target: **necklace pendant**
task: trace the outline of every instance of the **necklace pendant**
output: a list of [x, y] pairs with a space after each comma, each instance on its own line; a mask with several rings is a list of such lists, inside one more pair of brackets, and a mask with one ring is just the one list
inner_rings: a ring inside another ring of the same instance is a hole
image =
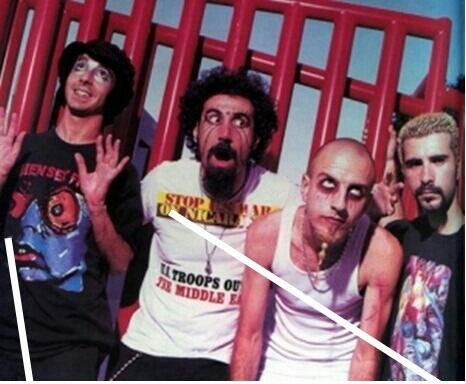
[[205, 267], [205, 273], [210, 276], [212, 273], [213, 272], [212, 269], [210, 261], [207, 261]]

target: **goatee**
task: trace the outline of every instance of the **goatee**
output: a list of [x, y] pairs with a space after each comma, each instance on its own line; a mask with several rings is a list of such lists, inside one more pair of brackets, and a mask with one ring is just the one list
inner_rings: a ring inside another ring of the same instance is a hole
[[227, 200], [233, 196], [235, 191], [234, 190], [236, 178], [236, 173], [235, 168], [219, 168], [208, 165], [205, 169], [205, 173], [202, 181], [204, 189], [208, 196], [214, 199], [218, 200], [223, 201]]

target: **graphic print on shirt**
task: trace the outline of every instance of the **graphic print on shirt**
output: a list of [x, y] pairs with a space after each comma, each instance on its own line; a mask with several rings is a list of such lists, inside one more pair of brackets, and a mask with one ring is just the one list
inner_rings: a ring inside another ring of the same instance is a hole
[[194, 222], [209, 225], [216, 225], [229, 228], [238, 227], [242, 227], [249, 224], [246, 219], [254, 220], [256, 217], [265, 215], [279, 209], [279, 207], [255, 204], [249, 204], [241, 202], [232, 204], [227, 209], [219, 209], [212, 200], [204, 196], [194, 196], [162, 192], [157, 195], [157, 217], [169, 217], [169, 213], [172, 209], [177, 211], [181, 215]]
[[[408, 274], [404, 282], [400, 296], [399, 309], [394, 328], [391, 341], [391, 348], [435, 376], [437, 372], [437, 366], [443, 334], [444, 322], [444, 311], [448, 295], [449, 284], [452, 272], [447, 266], [439, 265], [432, 261], [428, 261], [416, 256], [411, 256], [407, 268]], [[397, 381], [408, 380], [421, 380], [422, 378], [397, 362], [391, 359], [391, 373], [392, 379]]]
[[[32, 195], [30, 186], [31, 180], [24, 178], [19, 189], [13, 192], [9, 216], [18, 222], [20, 227], [20, 232], [15, 238], [14, 250], [18, 271], [23, 280], [31, 282], [46, 281], [56, 285], [62, 290], [80, 293], [83, 289], [83, 275], [87, 268], [85, 258], [87, 247], [85, 241], [86, 236], [91, 226], [88, 210], [83, 196], [67, 186], [51, 183], [48, 192], [39, 197]], [[50, 172], [41, 175], [41, 179], [49, 179], [56, 177], [57, 172]], [[76, 182], [76, 176], [71, 171], [65, 170], [70, 176], [68, 181], [70, 185]], [[20, 176], [27, 175], [30, 164], [26, 164], [22, 169]]]
[[[157, 195], [156, 208], [156, 216], [172, 220], [168, 215], [171, 210], [175, 210], [188, 219], [200, 224], [213, 225], [230, 230], [245, 229], [255, 218], [279, 209], [279, 207], [240, 202], [231, 204], [226, 209], [225, 205], [218, 206], [206, 196], [198, 196], [161, 192]], [[156, 287], [166, 292], [186, 299], [223, 305], [239, 305], [241, 282], [240, 278], [229, 278], [217, 276], [215, 272], [196, 273], [186, 269], [181, 265], [170, 265], [161, 261], [160, 270], [155, 282]], [[241, 276], [242, 266], [238, 266], [238, 276]], [[214, 254], [216, 246], [210, 250]], [[228, 254], [226, 258], [232, 258]], [[235, 274], [233, 270], [229, 274]]]

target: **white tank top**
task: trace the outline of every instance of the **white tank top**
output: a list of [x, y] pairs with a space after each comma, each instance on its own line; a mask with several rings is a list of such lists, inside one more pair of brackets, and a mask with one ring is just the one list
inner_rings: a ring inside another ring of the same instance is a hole
[[[260, 376], [260, 380], [279, 379], [313, 380], [320, 379], [346, 380], [348, 373], [351, 359], [357, 340], [356, 336], [278, 286], [274, 286], [275, 292], [274, 311], [267, 322], [264, 337], [264, 355], [263, 368]], [[312, 286], [308, 273], [295, 266], [290, 257], [290, 250], [292, 226], [299, 205], [288, 206], [282, 211], [279, 235], [272, 265], [272, 272], [336, 313], [359, 327], [363, 298], [358, 291], [358, 274], [361, 255], [363, 251], [371, 220], [365, 215], [358, 221], [350, 236], [340, 259], [327, 270], [312, 273], [319, 280]]]

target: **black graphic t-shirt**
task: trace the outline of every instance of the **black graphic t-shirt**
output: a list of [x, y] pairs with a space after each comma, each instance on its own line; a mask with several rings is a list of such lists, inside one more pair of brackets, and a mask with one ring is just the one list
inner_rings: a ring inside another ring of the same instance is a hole
[[[464, 226], [453, 235], [440, 235], [431, 228], [424, 216], [412, 221], [397, 221], [389, 225], [388, 229], [398, 238], [404, 249], [404, 268], [400, 277], [398, 295], [394, 301], [386, 341], [391, 348], [430, 373], [442, 380], [464, 380], [464, 315], [465, 311], [464, 292]], [[421, 380], [423, 379], [401, 364], [386, 357], [382, 377], [389, 380]]]
[[[27, 136], [15, 167], [2, 191], [0, 203], [0, 221], [3, 237], [12, 237], [20, 286], [30, 352], [32, 357], [41, 357], [57, 353], [76, 344], [86, 345], [93, 344], [105, 351], [111, 344], [113, 335], [105, 290], [108, 268], [108, 264], [96, 244], [87, 206], [80, 188], [74, 154], [80, 152], [85, 159], [88, 170], [95, 170], [95, 144], [73, 145], [62, 141], [53, 129], [45, 133]], [[118, 233], [131, 245], [134, 234], [141, 224], [142, 212], [137, 174], [132, 166], [127, 166], [111, 185], [106, 201], [108, 211]], [[0, 340], [0, 351], [13, 356], [19, 354], [15, 319], [5, 251], [2, 240], [0, 277], [1, 283]]]

